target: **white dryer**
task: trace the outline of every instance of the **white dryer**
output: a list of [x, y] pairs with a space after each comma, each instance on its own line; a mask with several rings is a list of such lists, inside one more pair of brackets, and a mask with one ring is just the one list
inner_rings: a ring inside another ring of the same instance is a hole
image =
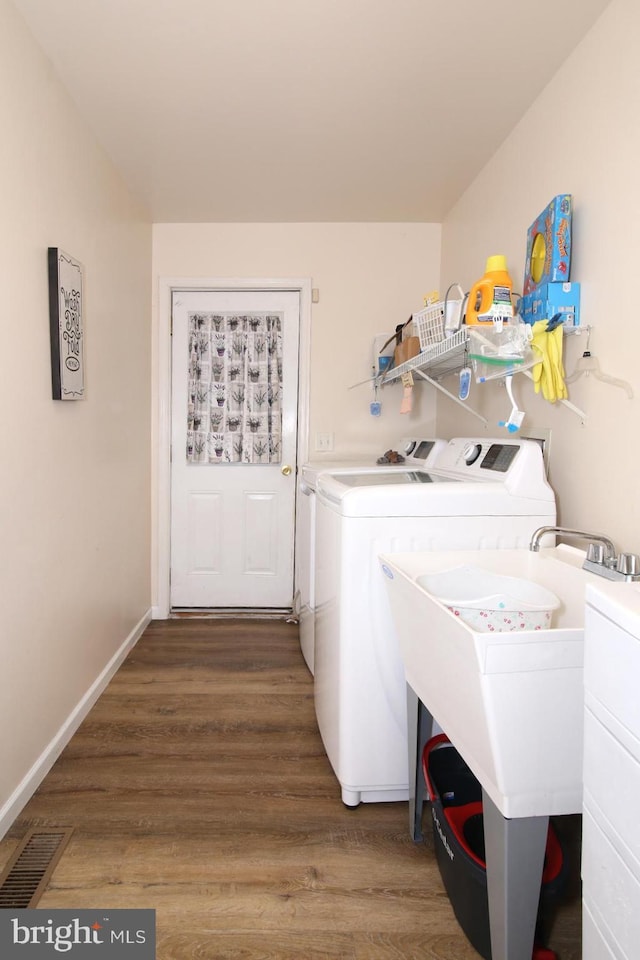
[[314, 461], [304, 463], [299, 473], [296, 519], [295, 583], [294, 608], [299, 620], [300, 645], [306, 663], [310, 671], [314, 673], [315, 560], [316, 538], [316, 490], [318, 478], [323, 473], [330, 472], [335, 475], [343, 473], [370, 473], [393, 472], [411, 469], [424, 469], [433, 462], [438, 452], [447, 445], [447, 441], [421, 437], [402, 438], [398, 450], [406, 460], [402, 465], [378, 464], [374, 457], [362, 460]]
[[[406, 696], [404, 673], [377, 555], [418, 550], [526, 548], [536, 527], [556, 523], [555, 496], [546, 479], [541, 447], [534, 441], [521, 439], [498, 440], [455, 438], [439, 451], [427, 470], [409, 468], [384, 475], [372, 473], [321, 473], [317, 482], [315, 601], [315, 708], [324, 746], [341, 788], [343, 802], [350, 807], [363, 802], [407, 800], [409, 795]], [[426, 627], [416, 623], [416, 631]]]

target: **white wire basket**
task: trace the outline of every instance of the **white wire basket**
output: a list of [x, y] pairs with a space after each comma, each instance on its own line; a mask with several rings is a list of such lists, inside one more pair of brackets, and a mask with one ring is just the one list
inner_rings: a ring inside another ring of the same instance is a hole
[[420, 343], [420, 350], [424, 351], [430, 346], [438, 343], [445, 339], [444, 325], [445, 307], [444, 302], [439, 301], [430, 304], [418, 312], [413, 314], [413, 320], [414, 330], [418, 335]]
[[[459, 330], [462, 324], [464, 306], [466, 298], [459, 284], [455, 283], [448, 288], [444, 301], [439, 301], [428, 304], [425, 308], [413, 315], [414, 330], [419, 337], [421, 353], [433, 345], [439, 343]], [[450, 298], [449, 295], [454, 288], [457, 288], [459, 299]]]

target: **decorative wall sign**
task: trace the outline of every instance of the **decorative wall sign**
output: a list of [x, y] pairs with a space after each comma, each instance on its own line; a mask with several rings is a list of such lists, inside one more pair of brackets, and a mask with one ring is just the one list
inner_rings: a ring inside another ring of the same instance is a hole
[[81, 264], [58, 248], [50, 247], [48, 253], [50, 327], [53, 400], [75, 400], [84, 398], [83, 320], [83, 269]]

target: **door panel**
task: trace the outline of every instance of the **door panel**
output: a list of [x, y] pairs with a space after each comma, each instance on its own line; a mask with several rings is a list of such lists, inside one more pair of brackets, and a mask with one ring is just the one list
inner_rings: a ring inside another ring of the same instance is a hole
[[206, 607], [282, 608], [291, 606], [293, 593], [293, 555], [297, 428], [299, 293], [283, 291], [173, 291], [172, 324], [171, 607]]
[[222, 499], [219, 494], [190, 491], [188, 495], [186, 540], [188, 549], [187, 569], [190, 574], [206, 573], [219, 574], [222, 568], [221, 557], [221, 511]]
[[244, 568], [246, 573], [274, 575], [277, 571], [278, 549], [277, 523], [278, 519], [277, 500], [272, 494], [263, 494], [253, 493], [247, 495], [245, 502], [245, 518], [244, 533], [245, 537]]

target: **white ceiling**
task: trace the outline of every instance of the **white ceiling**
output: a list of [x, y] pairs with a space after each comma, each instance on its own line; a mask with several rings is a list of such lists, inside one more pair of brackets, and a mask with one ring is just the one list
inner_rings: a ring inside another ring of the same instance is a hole
[[441, 221], [605, 7], [607, 0], [220, 0], [13, 0], [102, 144], [155, 222], [386, 221]]

